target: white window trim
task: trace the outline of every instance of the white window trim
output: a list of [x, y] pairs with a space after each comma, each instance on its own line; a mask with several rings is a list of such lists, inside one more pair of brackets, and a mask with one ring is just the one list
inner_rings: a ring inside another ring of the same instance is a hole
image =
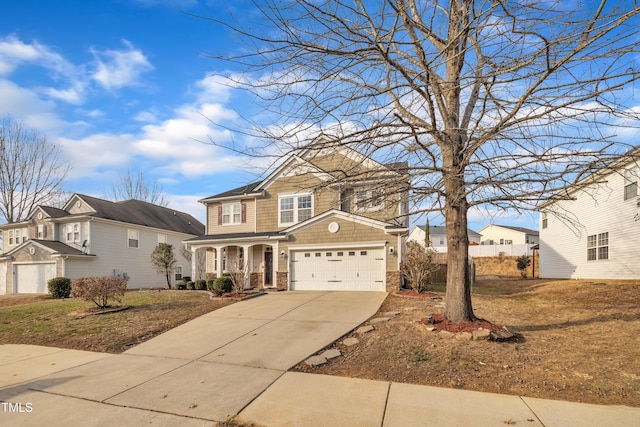
[[[361, 188], [355, 188], [354, 191], [353, 196], [354, 212], [373, 212], [382, 210], [385, 206], [385, 201], [381, 190]], [[358, 194], [364, 194], [364, 200], [366, 201], [366, 205], [363, 207], [358, 206]], [[374, 198], [374, 192], [378, 192], [380, 194], [376, 197], [380, 199], [380, 203], [376, 205], [370, 204], [377, 198]]]
[[[127, 229], [127, 247], [129, 248], [138, 249], [140, 246], [140, 234], [138, 230], [131, 229]], [[137, 244], [136, 246], [132, 246], [131, 243], [132, 240], [136, 240]], [[135, 235], [135, 239], [131, 237]]]
[[[174, 280], [176, 281], [178, 281], [182, 280], [183, 274], [183, 270], [182, 266], [176, 266], [174, 270]], [[178, 275], [180, 275], [180, 278], [178, 278]]]
[[[222, 226], [233, 226], [242, 224], [242, 202], [231, 202], [229, 203], [222, 203]], [[237, 223], [234, 219], [236, 214], [235, 210], [237, 206], [238, 212], [239, 217]], [[225, 223], [225, 215], [229, 216], [229, 222]], [[229, 210], [231, 211], [225, 214], [225, 209]]]
[[[310, 218], [314, 216], [315, 206], [315, 202], [312, 190], [307, 192], [289, 193], [278, 194], [278, 227], [284, 227], [291, 226], [300, 222], [298, 215], [299, 208], [298, 207], [298, 198], [310, 196], [311, 202], [311, 213]], [[293, 198], [293, 222], [281, 222], [281, 200], [287, 198]]]
[[[65, 225], [65, 235], [64, 235], [66, 243], [80, 243], [82, 236], [80, 223], [69, 223]], [[74, 230], [77, 225], [77, 232]], [[68, 237], [71, 235], [71, 238]]]

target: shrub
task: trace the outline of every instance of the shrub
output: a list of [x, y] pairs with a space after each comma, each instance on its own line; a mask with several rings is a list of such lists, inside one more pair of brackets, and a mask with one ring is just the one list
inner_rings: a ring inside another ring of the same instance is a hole
[[181, 282], [176, 285], [176, 286], [178, 290], [185, 290], [187, 289], [187, 285], [186, 282]]
[[203, 279], [200, 279], [195, 281], [195, 286], [197, 290], [206, 290], [207, 288], [207, 281]]
[[213, 287], [214, 291], [217, 291], [221, 293], [228, 293], [232, 291], [233, 289], [233, 283], [230, 276], [226, 275], [223, 276], [218, 278], [214, 280]]
[[207, 289], [211, 291], [215, 289], [214, 288], [215, 279], [208, 279], [206, 283]]
[[195, 282], [193, 281], [188, 281], [187, 284], [187, 288], [190, 290], [194, 290], [196, 289]]
[[98, 307], [103, 309], [107, 307], [110, 299], [121, 302], [126, 290], [127, 284], [127, 280], [122, 277], [113, 277], [106, 276], [102, 277], [82, 277], [71, 282], [72, 292], [75, 297], [94, 302]]
[[526, 273], [527, 268], [531, 265], [531, 260], [529, 256], [525, 254], [523, 254], [523, 255], [517, 258], [516, 261], [517, 267], [519, 271], [520, 269], [521, 275], [524, 278], [528, 277], [527, 276], [527, 271]]
[[61, 299], [65, 298], [69, 298], [71, 293], [71, 279], [64, 277], [58, 277], [48, 280], [48, 290], [52, 297]]
[[405, 277], [410, 284], [412, 289], [417, 292], [423, 292], [429, 283], [430, 275], [438, 269], [438, 265], [433, 260], [435, 252], [432, 248], [425, 248], [419, 243], [413, 241], [409, 241], [406, 246], [406, 250], [404, 260], [401, 267]]

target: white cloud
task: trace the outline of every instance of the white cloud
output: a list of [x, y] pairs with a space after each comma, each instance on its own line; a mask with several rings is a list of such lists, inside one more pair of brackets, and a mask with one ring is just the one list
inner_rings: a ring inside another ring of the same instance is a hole
[[78, 73], [77, 67], [65, 60], [62, 56], [36, 41], [30, 44], [24, 43], [14, 35], [10, 35], [0, 39], [0, 75], [7, 75], [13, 72], [15, 68], [24, 63], [31, 63], [39, 65], [60, 75], [67, 77], [72, 77]]
[[109, 49], [104, 51], [91, 50], [95, 58], [96, 71], [90, 76], [101, 85], [110, 90], [130, 86], [140, 85], [140, 76], [144, 73], [153, 70], [153, 67], [144, 54], [133, 46], [129, 41], [123, 40], [127, 49], [119, 50], [113, 50]]
[[70, 179], [87, 178], [95, 178], [104, 173], [106, 169], [119, 169], [128, 166], [132, 160], [133, 154], [130, 149], [134, 137], [129, 134], [112, 134], [105, 133], [90, 135], [83, 138], [76, 139], [60, 137], [55, 141], [62, 146], [65, 153], [72, 166], [70, 174]]
[[189, 213], [205, 225], [206, 223], [206, 207], [197, 201], [207, 196], [203, 195], [180, 195], [170, 194], [166, 196], [170, 199], [169, 208]]

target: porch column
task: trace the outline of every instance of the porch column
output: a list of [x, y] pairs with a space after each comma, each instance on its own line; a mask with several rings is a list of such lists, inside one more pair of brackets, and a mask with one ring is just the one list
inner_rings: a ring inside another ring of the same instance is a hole
[[216, 252], [215, 259], [216, 274], [217, 276], [215, 277], [222, 277], [223, 270], [222, 268], [223, 248], [225, 247], [219, 246], [214, 247], [214, 248]]
[[245, 245], [242, 246], [244, 257], [244, 261], [245, 265], [243, 267], [247, 273], [245, 277], [244, 289], [250, 288], [250, 277], [253, 267], [253, 246]]
[[195, 276], [197, 269], [197, 257], [196, 253], [198, 248], [192, 245], [190, 246], [191, 258], [191, 274], [192, 280], [196, 280]]

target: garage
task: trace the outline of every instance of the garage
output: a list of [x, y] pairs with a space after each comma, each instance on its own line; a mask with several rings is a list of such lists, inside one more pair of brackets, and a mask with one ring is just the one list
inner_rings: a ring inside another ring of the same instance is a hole
[[14, 265], [14, 281], [17, 293], [35, 293], [42, 294], [48, 292], [47, 283], [48, 280], [56, 276], [56, 263], [39, 263], [37, 264], [22, 264]]
[[290, 252], [290, 290], [297, 290], [363, 291], [385, 291], [385, 265], [384, 248], [356, 248], [336, 249], [326, 248], [328, 249], [296, 250]]

